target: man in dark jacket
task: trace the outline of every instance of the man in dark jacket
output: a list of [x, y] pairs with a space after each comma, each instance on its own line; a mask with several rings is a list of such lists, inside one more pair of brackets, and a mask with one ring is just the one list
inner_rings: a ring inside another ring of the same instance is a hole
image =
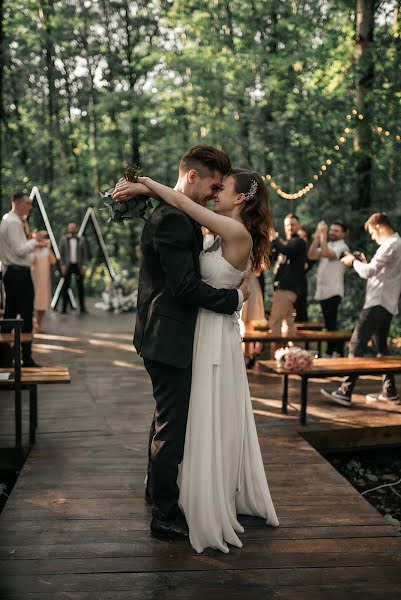
[[293, 214], [289, 214], [285, 217], [284, 226], [286, 241], [276, 238], [273, 242], [273, 247], [278, 256], [275, 271], [274, 288], [271, 313], [269, 320], [269, 325], [273, 334], [280, 335], [282, 331], [282, 324], [286, 321], [288, 334], [295, 334], [296, 328], [294, 321], [295, 305], [296, 300], [302, 289], [305, 276], [306, 242], [297, 235], [300, 228], [300, 222], [297, 216]]
[[[150, 430], [148, 474], [146, 500], [153, 503], [153, 514], [151, 529], [154, 533], [172, 538], [188, 537], [187, 525], [178, 505], [179, 489], [177, 483], [178, 465], [182, 462], [191, 385], [193, 342], [198, 309], [202, 307], [215, 312], [230, 314], [239, 309], [247, 295], [247, 287], [245, 282], [239, 290], [215, 289], [201, 280], [199, 258], [202, 247], [202, 235], [200, 226], [179, 210], [161, 201], [145, 225], [141, 238], [141, 257], [134, 345], [144, 360], [145, 367], [151, 377], [156, 408]], [[198, 145], [190, 149], [181, 160], [176, 188], [201, 205], [214, 197], [220, 186], [224, 175], [230, 171], [231, 164], [227, 155], [216, 147], [205, 145]], [[129, 193], [117, 196], [121, 199], [129, 198], [130, 183], [126, 181], [116, 188]]]
[[59, 244], [60, 253], [61, 273], [64, 278], [64, 282], [62, 292], [62, 312], [66, 313], [69, 300], [68, 297], [68, 291], [70, 287], [72, 275], [74, 275], [76, 279], [80, 309], [80, 313], [85, 313], [84, 283], [84, 279], [87, 266], [88, 256], [88, 249], [86, 241], [82, 236], [78, 236], [78, 227], [76, 223], [72, 222], [68, 224], [68, 234], [62, 237]]

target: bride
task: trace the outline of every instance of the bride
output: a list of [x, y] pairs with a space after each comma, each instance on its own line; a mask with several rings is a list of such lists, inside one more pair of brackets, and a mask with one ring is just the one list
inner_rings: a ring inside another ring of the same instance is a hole
[[[263, 517], [269, 525], [275, 526], [279, 524], [268, 487], [257, 435], [243, 355], [237, 314], [231, 315], [218, 314], [201, 308], [197, 316], [193, 353], [192, 385], [185, 441], [184, 455], [179, 476], [180, 497], [179, 504], [188, 524], [190, 544], [199, 553], [209, 546], [228, 554], [228, 545], [243, 547], [238, 535], [244, 531], [238, 519], [237, 514]], [[204, 281], [215, 288], [237, 288], [248, 271], [260, 269], [262, 264], [268, 264], [272, 223], [266, 186], [257, 172], [234, 169], [225, 179], [215, 199], [214, 211], [201, 206], [183, 194], [146, 177], [139, 177], [136, 195], [146, 194], [162, 200], [186, 213], [189, 217], [215, 234], [215, 243], [200, 255], [201, 276]]]

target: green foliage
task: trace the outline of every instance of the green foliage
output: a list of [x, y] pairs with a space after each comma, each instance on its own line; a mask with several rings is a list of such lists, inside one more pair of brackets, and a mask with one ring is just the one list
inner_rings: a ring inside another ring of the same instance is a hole
[[[174, 185], [179, 158], [187, 147], [198, 142], [220, 144], [228, 150], [235, 165], [250, 165], [264, 174], [270, 172], [285, 190], [292, 192], [308, 183], [325, 158], [336, 158], [332, 166], [310, 194], [296, 202], [284, 200], [272, 193], [272, 209], [278, 230], [287, 211], [296, 211], [307, 226], [313, 227], [320, 218], [342, 220], [350, 227], [349, 242], [353, 248], [367, 250], [367, 239], [362, 227], [368, 212], [389, 209], [398, 227], [401, 219], [401, 203], [396, 201], [400, 182], [400, 142], [373, 136], [373, 198], [371, 207], [355, 208], [355, 154], [351, 141], [335, 154], [332, 146], [347, 124], [345, 117], [355, 104], [355, 2], [288, 2], [284, 0], [108, 0], [4, 0], [4, 55], [2, 113], [2, 207], [6, 210], [13, 190], [39, 186], [58, 236], [70, 219], [81, 220], [88, 205], [101, 206], [99, 191], [114, 185], [130, 162], [140, 163], [143, 173]], [[399, 17], [386, 2], [377, 7], [374, 44], [375, 82], [369, 98], [373, 127], [380, 126], [400, 134], [401, 100], [401, 45]], [[141, 223], [121, 227], [100, 216], [110, 252], [120, 266], [132, 272], [136, 264], [137, 244]], [[349, 294], [343, 306], [344, 319], [351, 324], [362, 303], [363, 285], [354, 274], [348, 281]]]

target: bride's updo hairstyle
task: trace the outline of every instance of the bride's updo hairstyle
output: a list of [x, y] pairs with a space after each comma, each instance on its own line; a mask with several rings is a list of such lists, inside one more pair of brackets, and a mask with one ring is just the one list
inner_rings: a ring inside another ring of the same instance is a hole
[[264, 181], [258, 173], [254, 171], [248, 171], [241, 169], [232, 169], [230, 174], [235, 180], [235, 192], [239, 194], [243, 193], [245, 197], [241, 214], [242, 221], [252, 237], [253, 243], [253, 247], [251, 259], [252, 263], [252, 269], [256, 271], [263, 266], [269, 266], [270, 260], [271, 239], [274, 229], [269, 204], [269, 196], [267, 188]]

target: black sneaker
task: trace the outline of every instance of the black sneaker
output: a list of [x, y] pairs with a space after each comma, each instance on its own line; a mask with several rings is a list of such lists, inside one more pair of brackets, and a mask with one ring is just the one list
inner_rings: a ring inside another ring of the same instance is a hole
[[348, 396], [338, 391], [339, 390], [331, 392], [321, 387], [320, 391], [324, 396], [337, 403], [343, 406], [350, 407], [351, 405], [351, 398]]
[[32, 359], [31, 359], [24, 361], [23, 364], [24, 367], [35, 368], [41, 368], [41, 365], [37, 363], [37, 362]]

